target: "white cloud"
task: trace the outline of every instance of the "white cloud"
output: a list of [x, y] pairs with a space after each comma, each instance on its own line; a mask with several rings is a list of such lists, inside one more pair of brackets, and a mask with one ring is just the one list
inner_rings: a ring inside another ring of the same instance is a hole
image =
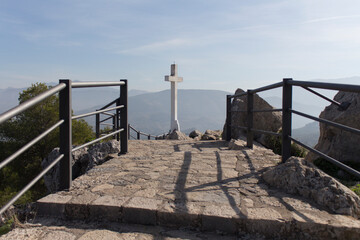
[[178, 38], [174, 38], [176, 39], [172, 39], [164, 41], [156, 42], [140, 46], [134, 48], [126, 49], [118, 51], [118, 53], [123, 54], [136, 54], [134, 55], [143, 54], [147, 54], [153, 52], [157, 52], [175, 48], [187, 46], [191, 46], [193, 43], [193, 41], [186, 39]]
[[347, 16], [335, 16], [322, 18], [312, 19], [308, 20], [303, 22], [303, 24], [316, 23], [323, 22], [334, 21], [338, 20], [349, 19], [360, 18], [360, 15], [351, 15]]

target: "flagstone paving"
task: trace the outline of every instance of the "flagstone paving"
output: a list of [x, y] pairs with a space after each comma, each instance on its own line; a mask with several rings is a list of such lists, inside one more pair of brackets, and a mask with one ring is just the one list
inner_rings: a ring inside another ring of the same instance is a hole
[[[179, 229], [181, 230], [162, 230], [148, 239], [168, 239], [166, 233], [179, 231], [189, 235], [188, 239], [211, 239], [204, 233], [211, 232], [245, 239], [252, 234], [250, 239], [275, 239], [357, 239], [360, 235], [360, 221], [348, 216], [332, 214], [326, 211], [319, 206], [300, 197], [287, 194], [266, 185], [260, 176], [266, 169], [279, 163], [281, 158], [270, 150], [257, 145], [250, 149], [240, 145], [237, 150], [229, 150], [227, 141], [162, 140], [152, 141], [134, 141], [129, 141], [129, 153], [121, 156], [113, 155], [112, 159], [101, 165], [94, 168], [74, 181], [70, 191], [62, 191], [48, 196], [38, 201], [38, 216], [45, 216], [49, 219], [56, 217], [66, 221], [91, 222], [119, 224], [139, 224], [144, 227]], [[79, 226], [77, 232], [76, 238], [86, 239], [87, 234], [100, 234], [95, 231], [111, 231], [104, 229], [85, 230]], [[119, 230], [112, 233], [121, 239], [123, 233]], [[50, 233], [51, 224], [41, 224]], [[34, 226], [30, 229], [39, 229], [42, 227]], [[181, 239], [188, 237], [177, 237]]]

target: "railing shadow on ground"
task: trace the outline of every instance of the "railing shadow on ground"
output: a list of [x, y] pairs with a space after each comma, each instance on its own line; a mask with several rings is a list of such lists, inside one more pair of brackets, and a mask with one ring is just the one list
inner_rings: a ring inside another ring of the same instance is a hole
[[[200, 191], [207, 187], [216, 187], [223, 192], [228, 200], [229, 204], [236, 214], [241, 217], [246, 217], [237, 206], [236, 201], [230, 193], [230, 188], [224, 185], [224, 184], [237, 181], [240, 179], [238, 177], [234, 178], [227, 179], [223, 179], [222, 172], [221, 159], [220, 155], [217, 151], [214, 153], [216, 158], [217, 176], [217, 181], [212, 182], [203, 184], [197, 186], [189, 187], [185, 187], [186, 185], [187, 177], [189, 173], [189, 169], [191, 164], [192, 158], [191, 152], [185, 150], [184, 155], [184, 160], [178, 175], [173, 193], [175, 196], [175, 212], [188, 212], [188, 209], [186, 205], [188, 201], [187, 194], [189, 192]], [[203, 144], [209, 147], [209, 143], [204, 142]], [[174, 147], [178, 145], [174, 145]]]
[[[243, 214], [241, 210], [237, 206], [236, 202], [234, 198], [229, 192], [229, 188], [221, 183], [223, 183], [222, 169], [221, 164], [221, 158], [219, 152], [215, 152], [217, 164], [217, 180], [219, 184], [219, 186], [226, 196], [228, 200], [230, 205], [233, 209], [236, 214], [237, 215], [243, 218], [247, 217], [245, 216], [247, 215]], [[238, 177], [237, 180], [239, 180]]]
[[[58, 127], [60, 127], [59, 140], [60, 138], [60, 156], [57, 158], [19, 192], [5, 205], [0, 210], [0, 216], [49, 171], [57, 164], [60, 163], [60, 190], [65, 190], [70, 188], [72, 183], [72, 153], [75, 151], [117, 134], [118, 141], [120, 139], [121, 154], [127, 153], [128, 149], [128, 87], [127, 80], [121, 80], [118, 82], [73, 82], [67, 79], [59, 80], [59, 84], [54, 87], [23, 103], [5, 112], [0, 115], [0, 124], [15, 117], [19, 114], [41, 102], [51, 96], [59, 93], [59, 121], [47, 130], [38, 136], [0, 163], [0, 170], [11, 162], [17, 157], [30, 148]], [[104, 87], [110, 86], [120, 86], [120, 97], [110, 104], [109, 106], [116, 103], [116, 107], [98, 110], [94, 112], [72, 116], [72, 88]], [[116, 110], [116, 119], [114, 131], [101, 137], [77, 147], [73, 148], [72, 143], [72, 120], [107, 112]]]
[[[313, 220], [309, 218], [305, 215], [297, 210], [293, 207], [284, 201], [282, 196], [277, 196], [271, 193], [268, 188], [261, 188], [264, 190], [270, 195], [273, 197], [275, 197], [286, 209], [296, 214], [304, 220], [308, 222], [314, 222]], [[260, 172], [257, 173], [256, 169], [254, 166], [250, 157], [246, 151], [247, 150], [241, 150], [241, 151], [244, 155], [247, 161], [249, 168], [251, 172], [252, 176], [256, 177], [260, 182], [263, 181], [261, 178], [262, 173], [266, 171], [268, 169], [266, 168]], [[310, 204], [312, 205], [314, 203], [311, 203], [307, 200], [299, 197], [297, 196], [293, 196], [291, 197], [296, 198], [300, 200], [305, 201]], [[262, 187], [261, 186], [260, 183], [258, 186]], [[281, 192], [280, 195], [283, 195]]]
[[[228, 200], [229, 204], [239, 218], [248, 218], [239, 207], [235, 198], [230, 193], [230, 189], [238, 190], [238, 187], [229, 187], [225, 185], [234, 182], [238, 182], [244, 179], [248, 179], [252, 177], [256, 178], [261, 183], [267, 186], [265, 182], [262, 179], [262, 174], [270, 168], [268, 167], [258, 170], [254, 167], [253, 161], [247, 152], [248, 148], [244, 146], [243, 149], [239, 149], [244, 156], [249, 167], [250, 173], [242, 174], [240, 172], [238, 177], [229, 178], [223, 179], [222, 170], [222, 161], [219, 152], [215, 151], [214, 153], [216, 158], [217, 174], [217, 180], [215, 181], [189, 187], [185, 187], [186, 183], [186, 179], [191, 162], [189, 156], [185, 157], [191, 153], [189, 151], [184, 157], [184, 161], [178, 176], [174, 193], [176, 197], [175, 203], [178, 212], [187, 211], [186, 202], [187, 198], [186, 194], [190, 192], [196, 192], [209, 191], [205, 188], [212, 187], [216, 187], [223, 192]], [[257, 184], [261, 189], [267, 192], [270, 197], [273, 197], [288, 210], [292, 212], [307, 222], [314, 222], [313, 220], [297, 210], [283, 199], [285, 197], [290, 197], [308, 204], [319, 209], [323, 209], [324, 208], [300, 196], [283, 193], [267, 187], [262, 187], [262, 184]]]
[[[282, 162], [284, 163], [291, 155], [291, 143], [293, 142], [301, 146], [331, 163], [360, 179], [360, 172], [329, 156], [295, 139], [291, 136], [292, 126], [292, 114], [296, 114], [303, 117], [335, 127], [354, 134], [360, 135], [360, 130], [324, 119], [312, 116], [296, 110], [292, 109], [292, 96], [293, 86], [301, 87], [310, 92], [336, 105], [341, 109], [345, 110], [352, 103], [339, 103], [326, 97], [310, 88], [317, 88], [322, 89], [343, 91], [360, 93], [360, 85], [341, 84], [303, 81], [297, 81], [290, 78], [286, 78], [281, 82], [280, 82], [241, 93], [233, 95], [226, 95], [226, 140], [230, 142], [232, 135], [232, 129], [236, 127], [237, 128], [245, 131], [247, 135], [247, 147], [252, 148], [253, 146], [254, 133], [267, 134], [281, 137], [282, 151]], [[254, 109], [254, 95], [255, 93], [282, 87], [282, 109], [276, 109], [264, 110], [262, 109]], [[282, 132], [281, 134], [254, 128], [254, 113], [271, 112], [275, 112], [280, 110], [282, 113]], [[247, 122], [246, 126], [237, 126], [233, 125], [232, 118], [232, 99], [246, 96], [247, 100], [247, 109], [236, 111], [246, 113], [247, 117]]]

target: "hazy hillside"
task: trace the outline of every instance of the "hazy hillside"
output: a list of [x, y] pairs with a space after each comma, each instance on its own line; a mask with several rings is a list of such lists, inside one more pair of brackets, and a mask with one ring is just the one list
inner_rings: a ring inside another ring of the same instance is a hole
[[7, 88], [5, 89], [0, 89], [0, 113], [2, 113], [18, 105], [18, 102], [19, 92], [23, 91], [26, 88]]
[[317, 144], [319, 137], [320, 133], [319, 132], [319, 123], [317, 122], [313, 122], [306, 124], [304, 127], [296, 129], [293, 129], [292, 134], [292, 135], [295, 139], [299, 140], [304, 143], [312, 147], [313, 147]]
[[[97, 105], [104, 105], [119, 96], [119, 88], [105, 87], [100, 88], [72, 89], [72, 101], [74, 111], [77, 111]], [[18, 105], [18, 101], [19, 93], [27, 88], [7, 88], [5, 89], [0, 89], [0, 113], [4, 112]], [[147, 93], [146, 91], [140, 90], [129, 90], [128, 94], [129, 97]], [[53, 86], [58, 83], [50, 83], [49, 85]]]
[[[299, 111], [300, 111], [313, 116], [318, 117], [321, 111], [324, 110], [324, 106], [315, 105], [310, 105], [298, 102], [297, 100], [302, 100], [300, 99], [296, 99], [293, 103], [293, 109]], [[293, 129], [298, 128], [304, 127], [307, 124], [313, 122], [313, 120], [302, 117], [295, 114], [294, 113], [292, 118], [293, 120], [292, 125]], [[264, 99], [271, 105], [276, 108], [282, 108], [282, 98], [280, 97], [273, 96], [269, 97], [265, 97]]]
[[[120, 93], [119, 88], [105, 87], [99, 88], [94, 88], [72, 89], [72, 102], [74, 111], [82, 110], [88, 108], [92, 106], [103, 106], [115, 99], [119, 97]], [[140, 95], [146, 93], [146, 91], [136, 90], [129, 90], [128, 95], [130, 97]]]
[[[187, 132], [192, 129], [197, 129], [204, 131], [207, 129], [222, 129], [225, 121], [225, 105], [226, 101], [225, 97], [228, 92], [213, 90], [179, 90], [178, 95], [178, 117], [182, 131]], [[141, 131], [153, 134], [161, 134], [169, 131], [170, 125], [170, 90], [167, 90], [158, 92], [142, 94], [140, 95], [129, 97], [129, 123], [136, 128]], [[99, 105], [99, 106], [80, 111], [78, 112], [80, 113], [91, 111], [104, 105]], [[86, 119], [93, 125], [95, 119], [90, 117]]]

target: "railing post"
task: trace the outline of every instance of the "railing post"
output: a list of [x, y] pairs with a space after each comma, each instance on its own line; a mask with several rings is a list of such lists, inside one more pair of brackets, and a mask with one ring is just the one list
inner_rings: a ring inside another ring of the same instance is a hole
[[291, 85], [286, 82], [293, 79], [291, 78], [287, 78], [283, 79], [283, 84], [282, 115], [282, 162], [285, 163], [287, 159], [291, 156], [291, 139], [288, 137], [291, 136], [292, 126], [292, 117], [290, 109], [292, 108], [292, 85]]
[[72, 181], [72, 130], [72, 103], [71, 84], [71, 80], [65, 79], [67, 80], [59, 80], [59, 83], [66, 83], [66, 88], [59, 92], [59, 118], [64, 120], [64, 123], [60, 127], [60, 154], [64, 154], [64, 156], [60, 162], [60, 182], [59, 186], [60, 190], [70, 189]]
[[129, 141], [131, 137], [130, 132], [131, 128], [130, 130], [130, 123], [128, 126], [128, 139]]
[[[115, 111], [115, 115], [113, 119], [114, 128], [117, 130], [118, 130], [122, 127], [119, 126], [121, 125], [119, 121], [120, 121], [120, 113], [121, 115], [120, 109], [116, 109]], [[120, 96], [116, 101], [116, 106], [120, 106], [121, 104], [120, 100], [121, 94], [121, 88], [120, 91]], [[116, 140], [119, 141], [121, 140], [121, 133], [117, 133], [119, 134], [116, 134]]]
[[231, 95], [227, 95], [226, 98], [226, 141], [230, 141], [231, 139], [232, 132], [231, 127], [231, 120], [232, 116], [231, 109]]
[[252, 132], [253, 124], [253, 113], [254, 97], [253, 93], [251, 93], [248, 89], [247, 94], [247, 147], [251, 148], [252, 150], [253, 146], [253, 130]]
[[120, 128], [123, 129], [123, 130], [120, 135], [121, 152], [119, 153], [124, 154], [128, 152], [128, 87], [127, 80], [123, 79], [119, 81], [124, 81], [125, 83], [126, 84], [120, 86], [120, 94], [119, 105], [124, 105], [124, 107], [120, 109]]
[[[118, 112], [116, 109], [116, 116], [115, 114], [112, 118], [113, 127], [113, 131], [115, 131], [119, 129], [118, 124], [118, 116], [117, 118], [118, 114]], [[120, 140], [119, 135], [120, 134], [117, 134], [112, 137], [118, 141]]]
[[152, 139], [151, 138], [150, 133], [148, 136], [148, 140]]
[[140, 140], [140, 131], [137, 131], [137, 140]]
[[96, 138], [99, 138], [100, 136], [100, 114], [98, 114], [100, 113], [96, 114]]

